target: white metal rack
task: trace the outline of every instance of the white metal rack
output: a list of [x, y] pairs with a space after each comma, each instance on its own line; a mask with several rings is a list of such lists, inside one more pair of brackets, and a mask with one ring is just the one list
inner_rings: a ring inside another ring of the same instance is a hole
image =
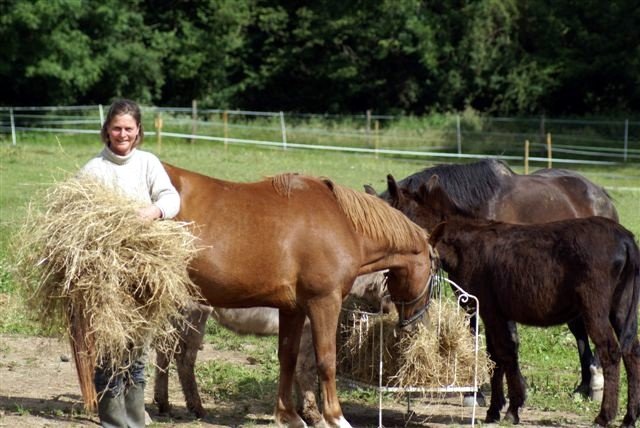
[[[383, 384], [383, 358], [384, 346], [383, 323], [379, 323], [380, 329], [380, 338], [378, 362], [378, 386], [340, 375], [340, 378], [352, 385], [367, 388], [377, 388], [379, 396], [378, 409], [378, 424], [380, 428], [384, 427], [382, 420], [382, 414], [383, 408], [382, 403], [383, 393], [387, 392], [414, 393], [473, 393], [473, 402], [471, 420], [471, 426], [475, 426], [478, 388], [478, 353], [480, 349], [478, 317], [479, 311], [479, 301], [475, 296], [466, 292], [454, 282], [439, 275], [432, 285], [431, 296], [431, 301], [437, 300], [441, 304], [443, 297], [442, 288], [445, 282], [451, 286], [460, 308], [473, 308], [467, 311], [468, 315], [474, 315], [474, 356], [475, 360], [473, 382], [469, 385], [458, 385], [455, 380], [451, 384], [434, 387], [391, 387]], [[360, 318], [359, 322], [368, 323], [370, 318], [382, 316], [382, 307], [379, 313], [373, 313], [355, 310], [342, 309]], [[438, 311], [437, 327], [439, 332], [442, 319], [442, 311]], [[408, 403], [408, 412], [410, 406], [409, 395], [407, 395]]]

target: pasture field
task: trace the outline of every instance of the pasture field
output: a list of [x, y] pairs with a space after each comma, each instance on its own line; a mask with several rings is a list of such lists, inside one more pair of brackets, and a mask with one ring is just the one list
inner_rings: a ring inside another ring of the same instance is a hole
[[[341, 184], [360, 190], [363, 184], [371, 184], [379, 191], [386, 189], [386, 175], [390, 173], [398, 179], [442, 161], [399, 159], [340, 153], [256, 148], [248, 146], [230, 146], [226, 148], [221, 144], [199, 142], [192, 144], [179, 140], [165, 139], [161, 150], [150, 140], [144, 148], [157, 154], [163, 161], [219, 178], [235, 181], [252, 181], [282, 172], [294, 172], [329, 177]], [[102, 149], [96, 137], [59, 136], [46, 139], [39, 138], [14, 146], [4, 143], [0, 146], [0, 334], [36, 336], [41, 334], [40, 329], [28, 320], [22, 308], [18, 293], [10, 272], [9, 255], [12, 234], [20, 224], [30, 200], [53, 183], [71, 176], [89, 159]], [[579, 375], [577, 355], [573, 338], [565, 326], [543, 330], [521, 327], [521, 366], [528, 383], [528, 406], [540, 409], [552, 409], [578, 414], [589, 424], [599, 408], [589, 401], [573, 398], [571, 394]], [[211, 323], [206, 341], [219, 349], [245, 352], [258, 363], [250, 368], [239, 368], [227, 360], [214, 360], [198, 363], [197, 372], [203, 395], [210, 395], [216, 402], [235, 401], [239, 394], [261, 397], [274, 396], [277, 378], [276, 338], [237, 337]], [[606, 187], [614, 199], [624, 226], [640, 237], [640, 164], [628, 164], [623, 166], [573, 168], [597, 183]], [[367, 390], [341, 388], [341, 399], [350, 403], [366, 402], [374, 412], [377, 406], [377, 395]], [[522, 166], [510, 164], [515, 171], [522, 173]], [[566, 423], [560, 420], [549, 423], [561, 426]], [[480, 409], [478, 418], [483, 418], [485, 409]], [[627, 399], [621, 395], [621, 408]]]

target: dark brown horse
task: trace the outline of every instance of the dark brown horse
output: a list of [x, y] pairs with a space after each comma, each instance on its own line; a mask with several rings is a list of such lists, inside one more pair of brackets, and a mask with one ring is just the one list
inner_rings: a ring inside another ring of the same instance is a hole
[[336, 393], [336, 333], [341, 303], [358, 275], [389, 268], [388, 289], [398, 309], [400, 324], [404, 326], [424, 312], [427, 303], [430, 268], [429, 246], [425, 232], [400, 213], [377, 198], [342, 187], [328, 180], [286, 173], [257, 183], [236, 183], [212, 178], [165, 164], [165, 168], [181, 196], [181, 210], [177, 219], [194, 223], [194, 232], [199, 239], [202, 249], [190, 266], [192, 278], [210, 305], [217, 307], [238, 307], [269, 306], [279, 309], [279, 349], [280, 375], [275, 415], [276, 425], [305, 426], [292, 401], [292, 385], [301, 333], [306, 315], [310, 320], [323, 401], [323, 415], [327, 424], [333, 427], [347, 427]]
[[[545, 169], [537, 171], [530, 175], [517, 175], [504, 162], [488, 159], [466, 165], [439, 165], [416, 173], [398, 182], [388, 175], [388, 190], [380, 195], [391, 204], [404, 212], [409, 218], [429, 231], [446, 218], [446, 207], [439, 206], [444, 200], [434, 193], [445, 192], [471, 218], [484, 219], [523, 224], [542, 223], [558, 220], [598, 215], [618, 221], [618, 215], [611, 199], [605, 190], [575, 172], [559, 169]], [[589, 392], [591, 379], [590, 365], [597, 365], [590, 348], [586, 331], [580, 319], [569, 321], [568, 326], [576, 339], [581, 366], [581, 381], [575, 392], [586, 396]], [[438, 177], [437, 187], [434, 181], [432, 177]]]
[[519, 423], [518, 411], [525, 401], [525, 386], [518, 364], [518, 343], [509, 327], [510, 322], [544, 327], [567, 322], [577, 317], [583, 318], [589, 338], [593, 341], [604, 372], [604, 392], [600, 411], [594, 423], [605, 428], [616, 416], [618, 403], [620, 358], [624, 361], [628, 380], [628, 404], [622, 427], [633, 428], [640, 412], [640, 343], [638, 339], [638, 306], [640, 295], [640, 252], [632, 234], [616, 222], [600, 216], [532, 225], [519, 225], [478, 220], [453, 215], [434, 229], [430, 239], [451, 279], [468, 292], [478, 297], [480, 315], [484, 322], [488, 354], [496, 364], [491, 380], [491, 403], [487, 413], [487, 422], [499, 422], [501, 408], [506, 404], [503, 388], [503, 374], [507, 378], [509, 405], [505, 418], [514, 423]]

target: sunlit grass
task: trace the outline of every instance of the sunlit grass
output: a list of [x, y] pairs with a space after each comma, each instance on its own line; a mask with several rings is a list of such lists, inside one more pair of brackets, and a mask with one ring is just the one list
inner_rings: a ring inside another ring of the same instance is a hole
[[[189, 144], [182, 140], [165, 138], [161, 147], [150, 137], [143, 148], [158, 154], [163, 161], [220, 178], [235, 181], [251, 181], [283, 172], [295, 172], [329, 177], [341, 184], [360, 190], [363, 184], [371, 184], [379, 191], [386, 189], [386, 174], [401, 178], [440, 161], [413, 160], [342, 153], [258, 148], [250, 146], [203, 142]], [[10, 273], [8, 252], [13, 230], [21, 223], [28, 203], [42, 189], [73, 174], [102, 148], [96, 136], [40, 135], [31, 139], [23, 139], [18, 146], [0, 145], [0, 333], [39, 334], [37, 326], [28, 320]], [[589, 401], [573, 399], [572, 392], [579, 377], [579, 366], [574, 340], [564, 325], [552, 329], [520, 328], [520, 362], [529, 387], [527, 405], [542, 409], [564, 410], [585, 415], [587, 422], [595, 416], [599, 407]], [[245, 353], [255, 363], [239, 364], [223, 361], [212, 361], [197, 365], [198, 379], [202, 392], [228, 401], [247, 395], [258, 399], [275, 394], [278, 367], [275, 337], [238, 336], [210, 323], [206, 340], [220, 350]], [[614, 167], [582, 168], [578, 170], [596, 183], [607, 186], [615, 201], [623, 225], [640, 237], [640, 190], [625, 190], [631, 187], [640, 188], [640, 176], [638, 165], [623, 165]], [[342, 389], [341, 398], [375, 405], [377, 394], [366, 389]], [[626, 401], [625, 386], [621, 392], [621, 403]], [[517, 172], [522, 172], [521, 165], [513, 165]]]

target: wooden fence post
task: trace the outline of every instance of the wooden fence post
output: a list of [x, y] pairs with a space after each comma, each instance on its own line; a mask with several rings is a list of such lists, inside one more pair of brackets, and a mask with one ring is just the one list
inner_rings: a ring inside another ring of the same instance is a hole
[[159, 153], [161, 152], [162, 146], [162, 134], [163, 120], [161, 116], [161, 112], [158, 112], [154, 121], [154, 122], [156, 133], [157, 148]]
[[527, 175], [529, 170], [529, 155], [530, 145], [529, 140], [525, 140], [524, 159], [524, 174]]
[[280, 117], [281, 127], [282, 137], [283, 149], [286, 150], [287, 148], [287, 144], [286, 127], [285, 122], [284, 115], [283, 111], [280, 111]]

